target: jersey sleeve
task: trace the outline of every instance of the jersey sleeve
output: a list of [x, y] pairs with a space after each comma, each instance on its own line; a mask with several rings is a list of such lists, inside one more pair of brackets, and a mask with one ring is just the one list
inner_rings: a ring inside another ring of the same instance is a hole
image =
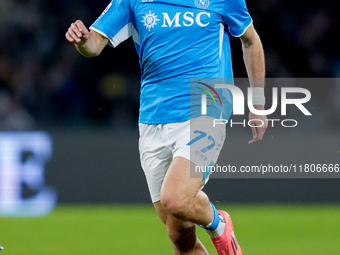
[[252, 19], [249, 13], [246, 5], [245, 0], [225, 0], [225, 8], [223, 16], [223, 18], [225, 22], [228, 27], [229, 31], [230, 34], [235, 37], [239, 37], [243, 35], [246, 30], [252, 23]]
[[129, 38], [132, 34], [131, 10], [130, 5], [130, 0], [112, 0], [110, 4], [106, 8], [104, 11], [98, 18], [91, 26], [90, 29], [95, 31], [104, 36], [108, 38], [112, 46], [116, 47], [122, 42]]

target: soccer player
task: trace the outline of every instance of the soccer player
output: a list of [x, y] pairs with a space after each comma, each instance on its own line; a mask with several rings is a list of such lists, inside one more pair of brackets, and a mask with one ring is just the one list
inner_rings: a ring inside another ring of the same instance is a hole
[[[241, 255], [242, 251], [236, 239], [230, 216], [224, 211], [218, 211], [201, 189], [207, 181], [210, 174], [202, 171], [197, 179], [191, 177], [190, 170], [197, 166], [204, 167], [213, 165], [216, 161], [225, 138], [225, 126], [220, 125], [212, 127], [212, 118], [230, 118], [232, 103], [230, 92], [218, 91], [204, 78], [232, 78], [232, 70], [229, 35], [241, 38], [245, 63], [251, 87], [255, 87], [254, 92], [254, 109], [263, 110], [264, 100], [263, 92], [265, 71], [263, 48], [259, 37], [254, 28], [244, 0], [113, 0], [89, 29], [79, 20], [71, 24], [66, 34], [67, 40], [73, 43], [78, 51], [86, 57], [97, 57], [108, 44], [115, 47], [128, 38], [132, 36], [140, 60], [141, 76], [141, 88], [139, 126], [140, 136], [139, 145], [141, 164], [145, 173], [153, 204], [159, 216], [166, 226], [176, 254], [209, 254], [197, 237], [195, 230], [196, 224], [206, 229], [220, 255]], [[266, 123], [252, 128], [253, 137], [248, 143], [253, 144], [261, 140], [267, 127], [265, 116], [250, 113], [249, 118], [256, 122]], [[200, 91], [209, 89], [218, 97], [220, 104], [206, 101], [206, 113], [201, 110], [201, 101], [196, 104], [191, 101], [192, 97], [200, 100]], [[193, 87], [190, 83], [191, 79], [199, 79]], [[200, 84], [201, 89], [190, 89]]]

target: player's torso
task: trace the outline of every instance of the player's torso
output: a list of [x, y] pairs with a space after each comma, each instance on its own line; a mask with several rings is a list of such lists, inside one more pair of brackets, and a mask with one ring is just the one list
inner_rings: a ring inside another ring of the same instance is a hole
[[134, 18], [133, 22], [139, 36], [139, 44], [137, 50], [140, 56], [142, 74], [146, 75], [145, 79], [154, 79], [153, 74], [157, 74], [157, 77], [166, 78], [173, 77], [180, 74], [185, 74], [197, 76], [199, 70], [201, 73], [214, 71], [218, 72], [219, 43], [221, 30], [223, 32], [223, 20], [220, 14], [223, 9], [223, 1], [219, 0], [130, 0], [132, 13]]

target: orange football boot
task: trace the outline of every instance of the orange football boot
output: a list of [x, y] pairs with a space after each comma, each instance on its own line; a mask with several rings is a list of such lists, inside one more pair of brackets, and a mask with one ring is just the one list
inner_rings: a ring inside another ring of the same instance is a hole
[[219, 215], [222, 216], [226, 224], [224, 232], [221, 236], [215, 237], [211, 237], [211, 239], [219, 255], [243, 255], [242, 251], [235, 236], [233, 226], [230, 215], [226, 212], [221, 210], [218, 210]]

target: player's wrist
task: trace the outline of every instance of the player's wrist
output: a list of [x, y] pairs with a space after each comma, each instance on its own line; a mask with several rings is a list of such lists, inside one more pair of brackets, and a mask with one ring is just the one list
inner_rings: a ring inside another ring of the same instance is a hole
[[262, 106], [262, 108], [265, 104], [265, 98], [264, 91], [264, 87], [251, 87], [250, 90], [251, 88], [252, 103], [254, 107], [257, 106]]

